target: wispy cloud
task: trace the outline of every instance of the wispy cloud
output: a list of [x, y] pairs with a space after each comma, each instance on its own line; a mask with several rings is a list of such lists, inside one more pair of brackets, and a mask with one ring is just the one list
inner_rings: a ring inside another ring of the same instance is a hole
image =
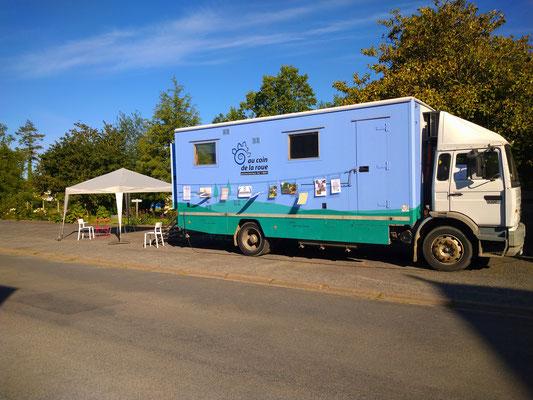
[[215, 60], [222, 60], [228, 57], [223, 53], [228, 51], [292, 43], [313, 39], [334, 40], [335, 34], [345, 32], [358, 26], [373, 23], [385, 15], [379, 14], [366, 17], [338, 20], [333, 19], [312, 25], [302, 23], [302, 19], [307, 16], [341, 8], [345, 5], [345, 1], [328, 2], [324, 1], [296, 7], [290, 7], [270, 13], [264, 13], [257, 10], [244, 11], [238, 16], [209, 9], [202, 9], [179, 19], [141, 27], [115, 30], [90, 37], [71, 41], [39, 51], [20, 55], [7, 65], [18, 74], [25, 77], [41, 77], [78, 69], [112, 71], [173, 65], [207, 64]]

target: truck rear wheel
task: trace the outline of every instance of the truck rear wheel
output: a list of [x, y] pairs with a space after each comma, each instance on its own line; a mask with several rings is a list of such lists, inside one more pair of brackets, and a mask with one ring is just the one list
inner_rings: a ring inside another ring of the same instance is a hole
[[248, 256], [257, 256], [268, 253], [270, 250], [270, 243], [264, 236], [261, 230], [257, 224], [253, 222], [246, 222], [241, 227], [237, 235], [237, 243], [242, 253]]
[[462, 270], [470, 265], [473, 254], [472, 244], [465, 234], [458, 229], [450, 226], [442, 226], [434, 229], [426, 236], [423, 242], [423, 254], [426, 261], [433, 269], [443, 271], [457, 271]]

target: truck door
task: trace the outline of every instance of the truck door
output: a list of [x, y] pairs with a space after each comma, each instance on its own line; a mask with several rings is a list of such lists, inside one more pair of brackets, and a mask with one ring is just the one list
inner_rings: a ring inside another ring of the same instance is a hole
[[371, 211], [382, 210], [390, 208], [390, 204], [388, 192], [388, 173], [390, 166], [388, 159], [390, 126], [388, 118], [376, 118], [378, 119], [362, 120], [356, 121], [357, 194], [357, 207], [358, 211]]
[[449, 204], [450, 211], [460, 212], [469, 217], [479, 226], [503, 226], [505, 222], [504, 189], [502, 174], [501, 154], [499, 149], [488, 151], [480, 149], [475, 153], [464, 151], [455, 151], [452, 175], [450, 181]]

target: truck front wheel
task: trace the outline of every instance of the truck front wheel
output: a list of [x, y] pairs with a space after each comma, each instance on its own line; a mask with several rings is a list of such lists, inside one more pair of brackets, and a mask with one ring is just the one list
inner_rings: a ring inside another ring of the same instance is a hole
[[457, 271], [462, 270], [469, 266], [473, 255], [473, 251], [472, 244], [465, 234], [458, 229], [450, 226], [442, 226], [434, 229], [426, 236], [423, 242], [423, 255], [428, 264], [434, 269], [442, 271]]
[[268, 253], [270, 249], [270, 245], [268, 241], [264, 236], [261, 230], [257, 224], [253, 222], [246, 222], [240, 228], [237, 235], [237, 244], [244, 255], [253, 256], [257, 256]]

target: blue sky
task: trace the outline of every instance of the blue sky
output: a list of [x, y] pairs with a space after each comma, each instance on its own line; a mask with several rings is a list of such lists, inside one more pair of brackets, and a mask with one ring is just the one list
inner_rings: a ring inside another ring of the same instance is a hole
[[[375, 23], [393, 8], [400, 8], [403, 14], [414, 13], [419, 6], [429, 5], [430, 1], [411, 0], [293, 1], [171, 1], [153, 0], [149, 2], [122, 1], [46, 1], [0, 0], [0, 121], [7, 125], [11, 134], [29, 118], [45, 136], [45, 146], [56, 141], [78, 121], [100, 128], [103, 121], [113, 122], [120, 111], [127, 113], [139, 111], [143, 117], [150, 118], [162, 90], [170, 88], [172, 75], [185, 87], [201, 115], [202, 123], [209, 123], [215, 115], [242, 101], [247, 91], [259, 89], [263, 74], [276, 74], [282, 64], [294, 65], [309, 76], [309, 81], [319, 100], [330, 101], [335, 93], [331, 86], [334, 80], [350, 80], [354, 72], [364, 72], [371, 59], [360, 55], [360, 49], [378, 42], [384, 30]], [[499, 34], [519, 36], [532, 33], [533, 0], [501, 1], [479, 0], [475, 3], [484, 11], [496, 8], [504, 12], [507, 22]]]

